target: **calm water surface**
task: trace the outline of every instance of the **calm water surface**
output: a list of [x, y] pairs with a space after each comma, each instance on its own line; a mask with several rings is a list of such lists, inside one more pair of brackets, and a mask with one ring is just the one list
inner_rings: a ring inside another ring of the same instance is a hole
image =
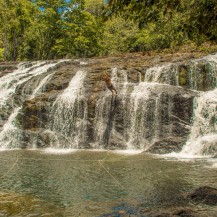
[[217, 211], [216, 207], [195, 204], [185, 199], [186, 193], [192, 192], [195, 188], [206, 185], [217, 188], [217, 159], [211, 159], [183, 160], [181, 161], [142, 153], [136, 154], [117, 153], [109, 151], [90, 151], [84, 150], [68, 153], [51, 153], [43, 151], [26, 150], [0, 151], [0, 198], [0, 216], [91, 216], [122, 216], [117, 213], [123, 212], [137, 216], [146, 216], [141, 214], [141, 210], [175, 206], [192, 206], [198, 210], [201, 216], [214, 216]]

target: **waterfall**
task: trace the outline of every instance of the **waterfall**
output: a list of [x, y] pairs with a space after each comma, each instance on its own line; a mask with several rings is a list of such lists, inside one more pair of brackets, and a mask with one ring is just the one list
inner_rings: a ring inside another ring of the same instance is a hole
[[65, 89], [62, 94], [59, 95], [53, 105], [50, 114], [50, 123], [49, 130], [46, 132], [51, 135], [50, 140], [51, 138], [51, 147], [60, 148], [79, 148], [79, 144], [80, 145], [85, 142], [87, 122], [87, 105], [84, 92], [84, 82], [87, 72], [79, 70], [72, 79], [69, 84], [68, 88]]
[[[28, 63], [22, 63], [18, 65], [18, 69], [13, 72], [6, 75], [1, 78], [0, 83], [0, 108], [1, 112], [0, 119], [0, 123], [2, 122], [3, 127], [0, 133], [0, 148], [10, 148], [27, 147], [24, 144], [26, 139], [24, 131], [22, 130], [22, 126], [19, 126], [17, 119], [18, 116], [22, 110], [22, 103], [16, 102], [17, 100], [21, 102], [25, 100], [32, 99], [43, 90], [43, 88], [49, 80], [53, 74], [49, 74], [44, 77], [42, 76], [48, 72], [53, 69], [59, 64], [66, 61], [61, 60], [59, 61], [47, 62], [43, 61]], [[31, 81], [35, 78], [37, 78], [36, 87], [34, 91], [30, 91], [31, 87]], [[24, 94], [25, 89], [24, 86], [26, 85], [30, 88], [27, 88], [27, 95]], [[21, 87], [21, 93], [18, 91]], [[22, 100], [18, 100], [19, 98], [23, 98]], [[30, 84], [27, 83], [30, 82]]]
[[[136, 83], [128, 82], [127, 73], [125, 70], [119, 70], [115, 68], [112, 71], [112, 81], [118, 92], [118, 97], [112, 97], [110, 92], [108, 89], [105, 93], [98, 101], [96, 105], [95, 139], [99, 144], [98, 148], [103, 148], [107, 147], [109, 142], [117, 147], [119, 141], [123, 144], [120, 148], [129, 149], [148, 149], [151, 145], [153, 143], [163, 136], [160, 130], [166, 134], [170, 135], [172, 131], [172, 127], [170, 114], [172, 109], [172, 98], [171, 98], [165, 94], [157, 94], [158, 90], [163, 88], [167, 90], [170, 86], [165, 84], [142, 82]], [[162, 131], [161, 127], [162, 127], [161, 123], [164, 118], [169, 118], [168, 123]]]
[[43, 62], [44, 63], [39, 62], [41, 63], [37, 63], [29, 68], [24, 68], [26, 67], [22, 64], [18, 65], [18, 69], [16, 70], [12, 73], [10, 73], [2, 77], [0, 81], [0, 97], [1, 95], [0, 102], [0, 106], [3, 107], [11, 94], [15, 93], [16, 87], [20, 84], [21, 84], [27, 80], [28, 80], [30, 75], [27, 73], [30, 71], [35, 67], [39, 67], [45, 63]]
[[146, 70], [145, 75], [144, 81], [147, 82], [155, 82], [164, 84], [168, 84], [176, 86], [179, 84], [178, 79], [178, 64], [167, 63], [167, 64], [157, 66], [149, 68]]
[[[101, 98], [97, 101], [96, 106], [96, 120], [94, 126], [94, 140], [96, 141], [95, 148], [104, 148], [108, 145], [110, 138], [110, 137], [114, 136], [116, 141], [120, 139], [121, 137], [120, 133], [113, 125], [114, 120], [115, 122], [115, 115], [117, 111], [118, 102], [120, 96], [124, 105], [126, 105], [130, 102], [127, 100], [129, 100], [128, 96], [132, 89], [135, 84], [131, 84], [128, 82], [127, 73], [125, 70], [119, 70], [116, 68], [112, 68], [111, 79], [111, 80], [113, 84], [116, 88], [118, 93], [118, 97], [114, 96], [113, 98], [109, 90], [106, 90], [106, 91]], [[125, 113], [124, 115], [129, 115]], [[127, 137], [127, 134], [124, 135]], [[126, 140], [123, 142], [126, 143]]]
[[49, 74], [41, 80], [38, 86], [36, 87], [31, 96], [30, 99], [32, 99], [39, 94], [43, 92], [46, 85], [50, 80], [54, 74], [54, 73], [50, 74]]
[[208, 155], [215, 156], [217, 153], [217, 89], [214, 90], [202, 93], [201, 94], [195, 101], [195, 108], [193, 120], [193, 124], [191, 128], [190, 138], [189, 139], [183, 149], [180, 153], [181, 156], [197, 156]]
[[23, 140], [22, 133], [22, 131], [17, 127], [16, 122], [16, 118], [21, 109], [21, 107], [19, 107], [15, 109], [14, 110], [9, 117], [8, 121], [7, 122], [3, 127], [2, 131], [0, 133], [0, 148], [3, 149], [13, 148], [22, 147], [21, 145]]
[[[151, 93], [149, 84], [145, 82], [141, 82], [139, 85], [135, 86], [130, 96], [130, 106], [128, 112], [130, 119], [129, 123], [130, 127], [127, 130], [128, 138], [129, 138], [127, 142], [127, 147], [131, 149], [134, 147], [141, 149], [141, 148], [147, 148], [148, 145], [150, 145], [150, 141], [147, 141], [146, 136], [147, 127], [145, 126], [147, 113], [148, 111], [148, 104], [150, 97]], [[145, 147], [144, 146], [145, 143]]]
[[7, 100], [14, 94], [15, 94], [16, 89], [20, 86], [34, 77], [35, 77], [47, 72], [47, 71], [56, 65], [58, 63], [54, 63], [46, 64], [46, 62], [35, 62], [37, 63], [33, 63], [29, 68], [25, 68], [25, 65], [22, 64], [18, 66], [18, 69], [14, 71], [14, 72], [2, 77], [0, 83], [1, 105], [0, 103], [1, 106], [5, 105]]
[[[216, 55], [209, 55], [208, 57], [192, 60], [184, 63], [168, 63], [159, 65], [146, 69], [138, 82], [132, 82], [129, 78], [130, 71], [113, 68], [111, 75], [112, 82], [118, 91], [118, 96], [112, 98], [111, 94], [108, 89], [98, 100], [96, 106], [96, 114], [94, 139], [99, 143], [94, 146], [100, 148], [114, 148], [150, 150], [157, 145], [160, 149], [164, 146], [170, 148], [173, 144], [181, 148], [187, 139], [187, 135], [191, 134], [186, 147], [182, 152], [190, 152], [191, 149], [196, 153], [195, 144], [201, 144], [197, 150], [206, 153], [216, 153], [216, 147], [216, 85], [217, 81], [216, 76]], [[194, 112], [194, 119], [191, 118]], [[190, 143], [192, 147], [188, 148]], [[193, 123], [191, 127], [191, 120]]]
[[[210, 87], [207, 89], [214, 89], [209, 91], [200, 92], [199, 96], [195, 98], [194, 103], [194, 112], [190, 134], [188, 140], [180, 153], [176, 154], [176, 156], [187, 157], [193, 157], [200, 156], [198, 157], [209, 156], [217, 156], [217, 87], [217, 55], [208, 55], [208, 56], [194, 61], [194, 69], [192, 74], [194, 74], [194, 78], [200, 77], [201, 71], [197, 69], [201, 61], [205, 62], [206, 73], [204, 76], [204, 82]], [[191, 88], [197, 89], [197, 83], [192, 81]], [[193, 81], [194, 79], [190, 79]]]
[[[112, 68], [105, 68], [111, 76], [111, 80], [119, 95], [113, 96], [100, 79], [104, 69], [101, 65], [87, 70], [89, 63], [78, 60], [73, 61], [69, 60], [27, 62], [19, 64], [17, 70], [2, 76], [0, 82], [0, 148], [23, 148], [30, 147], [73, 148], [124, 149], [137, 149], [149, 151], [155, 153], [168, 153], [174, 151], [183, 155], [216, 155], [217, 128], [216, 124], [217, 82], [217, 55], [210, 55], [206, 57], [180, 62], [163, 63], [150, 67], [137, 67], [129, 68], [118, 65]], [[72, 62], [67, 65], [63, 62]]]

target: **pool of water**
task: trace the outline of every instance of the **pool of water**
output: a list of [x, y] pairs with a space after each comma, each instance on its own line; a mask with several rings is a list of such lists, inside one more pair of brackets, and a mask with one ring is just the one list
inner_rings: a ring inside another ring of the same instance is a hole
[[[214, 216], [217, 211], [216, 207], [212, 207], [207, 205], [195, 204], [191, 201], [185, 199], [187, 193], [194, 191], [197, 187], [206, 186], [217, 188], [217, 159], [177, 160], [176, 159], [136, 152], [120, 152], [88, 150], [72, 151], [58, 151], [22, 150], [0, 151], [0, 216], [73, 216], [130, 216], [130, 214], [136, 216], [147, 216], [142, 214], [141, 210], [151, 209], [152, 210], [167, 207], [192, 207], [198, 211], [201, 216]], [[121, 215], [124, 211], [126, 215]]]

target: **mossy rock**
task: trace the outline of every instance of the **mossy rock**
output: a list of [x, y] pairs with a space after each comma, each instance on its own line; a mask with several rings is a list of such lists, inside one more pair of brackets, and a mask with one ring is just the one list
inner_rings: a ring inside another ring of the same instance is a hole
[[188, 68], [186, 66], [182, 65], [181, 65], [178, 70], [178, 81], [180, 86], [182, 86], [187, 87], [189, 82], [188, 79]]

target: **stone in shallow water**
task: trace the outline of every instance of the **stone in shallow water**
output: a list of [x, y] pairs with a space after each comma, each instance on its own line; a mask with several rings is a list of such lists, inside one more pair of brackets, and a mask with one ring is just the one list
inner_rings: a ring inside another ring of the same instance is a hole
[[63, 210], [62, 208], [37, 197], [34, 197], [29, 195], [16, 193], [14, 192], [0, 192], [0, 217], [3, 216], [14, 216], [18, 217], [25, 216], [47, 216], [51, 217], [58, 216], [60, 217], [63, 216]]
[[140, 216], [143, 217], [198, 217], [198, 213], [197, 213], [191, 209], [187, 207], [171, 207], [167, 208], [162, 208], [154, 210], [146, 210], [148, 209], [142, 210], [140, 212]]
[[124, 204], [120, 204], [120, 205], [113, 208], [113, 212], [100, 216], [101, 217], [136, 217], [138, 213], [136, 208], [130, 205], [123, 203]]
[[189, 198], [195, 201], [204, 203], [208, 205], [217, 205], [217, 189], [211, 187], [203, 186], [205, 187], [201, 187], [197, 189], [192, 193], [189, 196], [188, 194], [188, 198]]

